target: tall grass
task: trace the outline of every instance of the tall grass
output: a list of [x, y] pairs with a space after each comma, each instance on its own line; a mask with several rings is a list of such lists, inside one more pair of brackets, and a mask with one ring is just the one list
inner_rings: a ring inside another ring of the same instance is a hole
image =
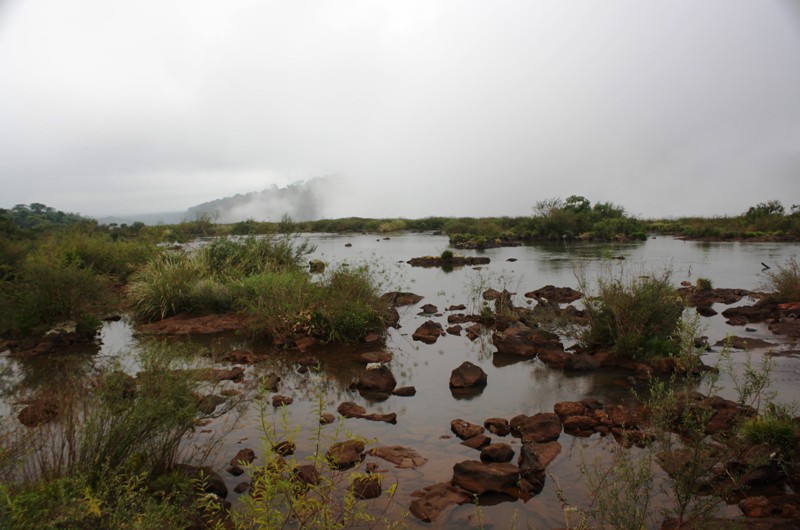
[[133, 303], [132, 311], [138, 319], [149, 321], [160, 319], [191, 309], [192, 305], [191, 293], [196, 283], [208, 276], [207, 270], [199, 254], [181, 254], [165, 252], [160, 254], [143, 266], [132, 275], [129, 287], [128, 294]]

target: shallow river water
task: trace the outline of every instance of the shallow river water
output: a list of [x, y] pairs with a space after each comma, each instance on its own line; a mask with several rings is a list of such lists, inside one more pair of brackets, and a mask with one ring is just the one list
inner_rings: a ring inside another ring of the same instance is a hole
[[[660, 237], [632, 244], [548, 244], [463, 252], [490, 257], [491, 262], [478, 270], [466, 267], [447, 272], [437, 268], [412, 268], [404, 262], [413, 257], [439, 254], [449, 246], [446, 236], [401, 233], [388, 235], [308, 235], [316, 250], [312, 256], [330, 263], [371, 264], [385, 283], [385, 290], [406, 290], [425, 296], [421, 304], [400, 308], [401, 328], [389, 330], [385, 348], [395, 355], [390, 367], [400, 386], [415, 385], [415, 397], [393, 397], [376, 404], [347, 389], [365, 366], [355, 360], [356, 354], [374, 348], [348, 347], [314, 350], [305, 354], [281, 351], [234, 334], [195, 340], [197, 347], [222, 351], [242, 347], [269, 354], [269, 360], [246, 368], [248, 379], [275, 372], [282, 377], [280, 393], [294, 398], [294, 403], [286, 408], [289, 423], [303, 429], [296, 437], [300, 458], [312, 450], [318, 396], [322, 393], [325, 410], [335, 413], [339, 402], [354, 401], [374, 413], [397, 413], [396, 425], [357, 419], [344, 420], [345, 429], [383, 444], [412, 447], [429, 461], [416, 469], [396, 469], [388, 462], [378, 461], [387, 478], [384, 486], [398, 482], [392, 517], [404, 517], [409, 526], [461, 529], [476, 512], [474, 504], [454, 507], [432, 524], [420, 523], [407, 513], [411, 491], [451, 479], [454, 463], [478, 458], [478, 452], [461, 445], [450, 431], [450, 420], [459, 418], [481, 425], [486, 418], [552, 412], [555, 403], [591, 397], [606, 403], [632, 400], [633, 383], [629, 373], [613, 371], [571, 374], [549, 368], [539, 361], [498, 357], [488, 334], [472, 342], [467, 337], [446, 335], [430, 345], [412, 340], [411, 335], [422, 322], [432, 318], [446, 327], [447, 307], [453, 304], [467, 304], [467, 313], [480, 311], [479, 294], [488, 287], [516, 292], [515, 304], [526, 304], [522, 294], [549, 284], [577, 288], [580, 275], [590, 280], [604, 274], [657, 274], [669, 269], [674, 285], [702, 277], [710, 279], [714, 286], [758, 290], [763, 283], [762, 262], [774, 267], [799, 254], [800, 244], [770, 243], [698, 243]], [[565, 526], [564, 512], [556, 494], [555, 478], [572, 502], [584, 502], [585, 490], [578, 464], [608, 453], [614, 441], [609, 437], [576, 438], [562, 433], [559, 440], [564, 449], [551, 466], [544, 491], [527, 502], [500, 497], [482, 499], [480, 511], [487, 528], [527, 527], [546, 528]], [[52, 385], [66, 371], [86, 370], [103, 363], [116, 363], [134, 373], [137, 368], [131, 354], [139, 339], [125, 319], [104, 325], [100, 353], [89, 355], [76, 355], [47, 362], [13, 361], [0, 355], [0, 395], [3, 414], [17, 410], [10, 402], [43, 384]], [[221, 472], [231, 490], [242, 479], [224, 473], [225, 463], [242, 447], [260, 448], [260, 420], [256, 407], [251, 407], [212, 459], [212, 465]], [[467, 398], [453, 396], [448, 385], [450, 372], [466, 360], [478, 365], [488, 374], [488, 384], [482, 392]], [[727, 325], [721, 315], [700, 319], [711, 344], [731, 334], [770, 340], [778, 351], [792, 347], [760, 325], [749, 325], [752, 331]], [[800, 400], [800, 358], [776, 357], [772, 381], [781, 402]], [[310, 355], [318, 359], [322, 369], [319, 375], [297, 373], [296, 359]], [[206, 426], [197, 436], [197, 443], [225, 425], [225, 417]], [[437, 305], [443, 317], [419, 316], [420, 306], [426, 303]], [[733, 364], [741, 367], [746, 353], [733, 352]], [[521, 447], [516, 437], [492, 438]], [[335, 431], [335, 424], [322, 429], [326, 437]], [[712, 364], [719, 354], [711, 352], [705, 362]], [[757, 363], [765, 351], [754, 351], [753, 358]], [[739, 509], [731, 507], [724, 511], [736, 515]], [[734, 396], [728, 387], [722, 395]], [[714, 306], [720, 313], [726, 306]]]

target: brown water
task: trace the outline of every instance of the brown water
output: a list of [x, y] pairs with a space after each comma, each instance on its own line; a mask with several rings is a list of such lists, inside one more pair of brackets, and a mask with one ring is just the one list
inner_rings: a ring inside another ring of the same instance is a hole
[[[309, 353], [320, 360], [321, 373], [298, 374], [295, 360], [308, 355], [272, 350], [269, 346], [232, 335], [195, 340], [198, 351], [222, 351], [242, 347], [269, 354], [269, 360], [247, 369], [248, 379], [274, 372], [282, 376], [280, 393], [294, 397], [294, 403], [285, 409], [289, 423], [303, 429], [297, 436], [299, 459], [313, 450], [317, 400], [322, 394], [326, 410], [334, 413], [339, 403], [352, 400], [374, 413], [396, 412], [398, 420], [396, 425], [353, 419], [344, 420], [344, 427], [355, 434], [378, 440], [381, 445], [402, 445], [416, 449], [429, 462], [416, 469], [395, 470], [391, 464], [379, 461], [387, 477], [384, 487], [394, 481], [398, 482], [394, 516], [405, 517], [411, 491], [451, 479], [453, 464], [478, 457], [478, 452], [460, 445], [449, 429], [451, 419], [460, 418], [481, 425], [485, 419], [552, 411], [555, 403], [591, 397], [606, 403], [632, 400], [629, 373], [612, 371], [572, 374], [550, 369], [537, 360], [523, 360], [498, 357], [487, 335], [471, 343], [465, 336], [444, 336], [431, 346], [411, 340], [411, 333], [430, 316], [418, 316], [419, 307], [401, 308], [401, 329], [389, 331], [385, 348], [395, 354], [390, 366], [399, 386], [414, 385], [418, 393], [412, 397], [391, 397], [382, 403], [371, 403], [347, 388], [364, 368], [354, 357], [366, 348], [338, 347]], [[486, 250], [492, 262], [478, 270], [463, 268], [448, 272], [437, 269], [412, 268], [404, 263], [412, 257], [440, 254], [448, 246], [447, 237], [419, 234], [392, 234], [389, 241], [375, 235], [341, 236], [308, 236], [317, 247], [314, 256], [331, 263], [368, 263], [381, 271], [386, 290], [402, 289], [417, 293], [442, 310], [452, 304], [466, 304], [469, 310], [479, 310], [478, 294], [489, 287], [517, 292], [516, 304], [526, 304], [522, 294], [548, 284], [577, 287], [576, 272], [592, 278], [605, 272], [639, 274], [671, 268], [674, 282], [709, 277], [715, 286], [757, 289], [763, 281], [760, 262], [774, 266], [799, 253], [800, 245], [761, 243], [692, 243], [662, 237], [635, 244], [557, 244]], [[0, 356], [0, 416], [17, 411], [12, 402], [44, 386], [56, 386], [64, 374], [90, 373], [111, 363], [133, 373], [137, 368], [133, 354], [138, 342], [126, 320], [105, 324], [99, 351], [23, 362]], [[506, 528], [515, 520], [518, 527], [550, 528], [566, 525], [553, 480], [549, 478], [542, 493], [527, 502], [498, 497], [482, 499], [481, 513], [488, 527]], [[585, 501], [585, 487], [577, 466], [609, 452], [614, 443], [609, 437], [578, 438], [561, 434], [562, 453], [548, 469], [566, 491], [571, 502]], [[252, 406], [212, 462], [223, 474], [231, 490], [241, 479], [223, 472], [226, 462], [241, 447], [260, 448], [259, 412]], [[448, 386], [450, 372], [465, 360], [481, 366], [488, 375], [488, 384], [483, 391], [467, 399], [454, 396]], [[800, 399], [800, 358], [777, 358], [772, 380], [781, 402]], [[731, 333], [777, 341], [763, 325], [751, 325], [753, 332], [727, 326], [720, 315], [702, 320], [711, 344]], [[409, 525], [460, 529], [476, 511], [475, 505], [465, 505], [446, 512], [435, 525], [426, 525], [407, 515]], [[212, 432], [223, 427], [224, 418], [204, 427]], [[518, 439], [493, 437], [518, 448]], [[741, 366], [745, 354], [734, 353], [734, 364]], [[194, 441], [201, 444], [211, 433], [199, 433]], [[323, 428], [325, 436], [333, 435], [336, 424]], [[432, 319], [446, 324], [446, 314]], [[713, 363], [718, 354], [711, 353], [706, 362]], [[626, 260], [611, 260], [611, 256], [624, 256]], [[764, 353], [756, 351], [755, 361]]]

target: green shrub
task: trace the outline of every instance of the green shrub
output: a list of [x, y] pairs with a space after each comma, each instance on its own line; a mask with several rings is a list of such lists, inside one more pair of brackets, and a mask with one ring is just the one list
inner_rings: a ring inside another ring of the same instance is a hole
[[765, 273], [767, 277], [766, 284], [762, 288], [772, 291], [772, 296], [776, 301], [785, 302], [793, 302], [800, 301], [800, 265], [794, 257], [788, 259], [784, 265], [779, 265], [777, 271], [768, 271]]
[[441, 254], [441, 259], [444, 261], [452, 261], [454, 256], [453, 252], [450, 250], [444, 250]]
[[211, 278], [204, 278], [196, 282], [190, 289], [188, 305], [192, 313], [197, 314], [224, 313], [230, 311], [233, 307], [233, 297], [228, 287], [216, 280]]
[[696, 282], [696, 286], [695, 286], [698, 291], [708, 291], [713, 290], [713, 288], [711, 280], [706, 278], [698, 278]]
[[254, 316], [254, 330], [275, 337], [284, 337], [297, 332], [308, 332], [311, 318], [310, 309], [316, 301], [316, 289], [305, 272], [265, 272], [245, 278], [237, 289], [236, 296], [239, 308]]
[[684, 306], [669, 281], [670, 276], [668, 272], [658, 276], [642, 276], [630, 279], [599, 280], [598, 296], [587, 300], [586, 307], [590, 321], [589, 327], [581, 339], [587, 347], [610, 347], [619, 355], [632, 358], [643, 358], [677, 354], [678, 346], [675, 337]]
[[740, 431], [744, 438], [753, 444], [766, 444], [780, 452], [782, 456], [787, 457], [792, 455], [795, 445], [795, 435], [797, 426], [787, 408], [769, 403], [765, 413], [748, 420], [743, 424]]
[[9, 321], [5, 324], [16, 332], [27, 333], [45, 328], [64, 321], [89, 322], [97, 322], [97, 315], [109, 306], [108, 283], [105, 278], [84, 267], [66, 260], [56, 253], [51, 253], [43, 250], [34, 252], [27, 257], [18, 273], [17, 281], [10, 285], [5, 286], [5, 296], [10, 297], [13, 314], [5, 316]]

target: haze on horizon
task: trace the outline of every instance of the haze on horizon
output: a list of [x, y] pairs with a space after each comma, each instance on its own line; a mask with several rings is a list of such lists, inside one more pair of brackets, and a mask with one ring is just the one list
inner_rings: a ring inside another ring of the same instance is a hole
[[580, 194], [594, 201], [611, 201], [642, 217], [737, 215], [756, 203], [779, 198], [787, 208], [800, 201], [800, 4], [791, 0], [682, 0], [578, 2], [380, 1], [190, 1], [10, 0], [0, 3], [0, 207], [36, 202], [92, 216], [183, 210], [203, 202], [328, 175], [339, 176], [317, 205], [322, 217], [391, 217], [528, 215], [536, 200]]

